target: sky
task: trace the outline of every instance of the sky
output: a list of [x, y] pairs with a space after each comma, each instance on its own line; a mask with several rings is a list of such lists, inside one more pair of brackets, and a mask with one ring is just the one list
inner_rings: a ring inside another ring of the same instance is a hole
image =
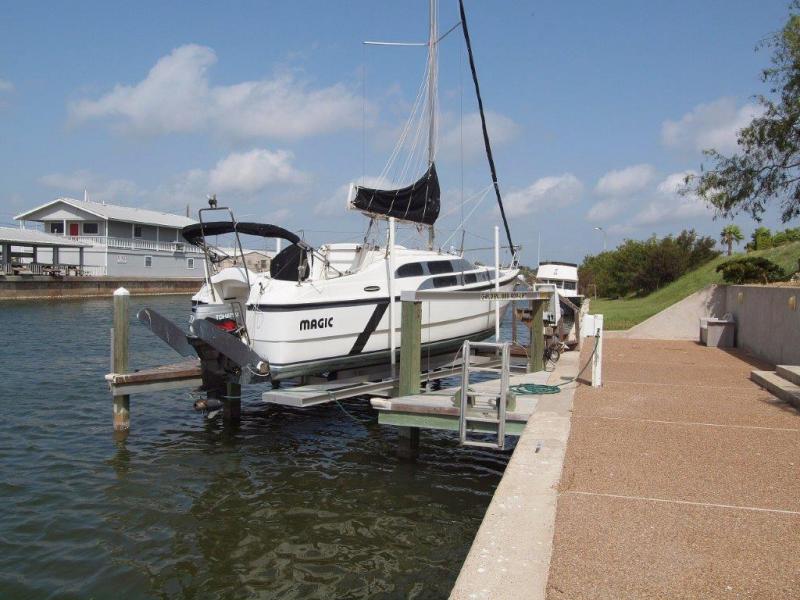
[[[85, 189], [92, 200], [184, 213], [188, 204], [194, 215], [212, 192], [242, 220], [259, 220], [302, 231], [310, 242], [354, 241], [362, 237], [367, 219], [345, 207], [349, 182], [371, 181], [382, 172], [414, 102], [425, 68], [425, 48], [363, 46], [362, 40], [425, 41], [428, 27], [426, 0], [203, 2], [2, 2], [0, 53], [0, 224], [12, 224], [14, 215], [60, 196], [82, 197]], [[766, 91], [759, 74], [769, 62], [769, 50], [755, 50], [760, 41], [783, 26], [788, 13], [788, 1], [703, 0], [663, 2], [542, 2], [466, 0], [467, 14], [501, 187], [515, 243], [521, 244], [523, 264], [549, 259], [578, 261], [626, 239], [676, 233], [687, 227], [717, 237], [724, 224], [698, 199], [675, 194], [686, 173], [700, 171], [705, 147], [734, 153], [737, 133], [760, 110], [752, 96]], [[485, 257], [499, 216], [493, 196], [486, 193], [490, 180], [462, 36], [456, 30], [440, 43], [437, 166], [443, 191], [438, 240], [459, 247], [461, 215], [467, 216], [465, 246], [476, 257]], [[440, 0], [440, 29], [443, 33], [459, 20], [456, 0]], [[747, 237], [757, 225], [748, 216], [735, 219]], [[775, 209], [764, 217], [765, 226], [782, 227]]]

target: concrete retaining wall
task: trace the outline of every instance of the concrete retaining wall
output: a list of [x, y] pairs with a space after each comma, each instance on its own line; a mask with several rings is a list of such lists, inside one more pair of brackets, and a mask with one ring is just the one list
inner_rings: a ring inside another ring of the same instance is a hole
[[117, 288], [124, 287], [133, 295], [190, 294], [194, 294], [200, 288], [202, 281], [194, 278], [154, 279], [137, 279], [114, 277], [66, 277], [59, 279], [42, 276], [8, 276], [0, 278], [0, 301], [34, 299], [100, 297], [110, 297]]
[[[800, 287], [772, 287], [752, 285], [725, 286], [725, 312], [732, 313], [736, 321], [736, 345], [773, 364], [800, 365]], [[791, 308], [790, 300], [794, 296], [795, 308]]]
[[[699, 320], [703, 317], [720, 317], [730, 312], [737, 322], [736, 345], [746, 350], [755, 356], [773, 364], [800, 364], [800, 291], [800, 287], [783, 287], [752, 285], [720, 285], [707, 287], [624, 332], [618, 332], [612, 337], [623, 337], [635, 339], [676, 339], [699, 340]], [[791, 308], [789, 300], [794, 296], [795, 308]]]

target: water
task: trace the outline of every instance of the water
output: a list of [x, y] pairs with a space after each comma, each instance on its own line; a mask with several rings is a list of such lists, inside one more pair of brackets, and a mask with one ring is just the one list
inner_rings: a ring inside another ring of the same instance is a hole
[[[125, 443], [114, 439], [111, 429], [111, 398], [102, 377], [108, 370], [111, 300], [0, 303], [0, 598], [440, 598], [448, 595], [510, 454], [459, 449], [454, 434], [423, 432], [420, 460], [410, 465], [394, 459], [395, 430], [380, 426], [365, 400], [344, 402], [353, 419], [334, 404], [301, 411], [263, 405], [250, 392], [237, 430], [195, 414], [188, 390], [131, 397], [132, 431]], [[132, 367], [146, 367], [178, 358], [138, 323], [131, 328]], [[188, 297], [131, 298], [132, 314], [146, 304], [176, 320], [186, 319]]]

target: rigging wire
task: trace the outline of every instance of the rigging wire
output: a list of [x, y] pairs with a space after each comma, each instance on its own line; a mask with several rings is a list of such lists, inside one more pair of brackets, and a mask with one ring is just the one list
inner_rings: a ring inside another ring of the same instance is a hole
[[467, 49], [472, 77], [476, 93], [481, 121], [484, 144], [497, 200], [509, 244], [509, 246], [514, 247], [511, 237], [510, 230], [503, 205], [488, 133], [482, 99], [472, 49], [468, 28], [463, 0], [459, 0], [459, 6], [462, 28]]
[[461, 218], [462, 228], [465, 221], [464, 216], [464, 161], [463, 138], [463, 56], [461, 52], [458, 52], [459, 58], [459, 96], [460, 104], [459, 108], [460, 112], [459, 120], [460, 134], [460, 187], [461, 209]]
[[362, 43], [362, 183], [366, 178], [366, 62], [367, 60], [366, 45]]

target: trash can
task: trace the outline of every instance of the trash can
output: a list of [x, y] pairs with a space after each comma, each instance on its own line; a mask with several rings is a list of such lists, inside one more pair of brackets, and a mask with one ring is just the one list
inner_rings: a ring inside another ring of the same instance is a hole
[[728, 316], [721, 318], [705, 318], [701, 319], [700, 330], [700, 339], [701, 343], [709, 347], [715, 347], [726, 348], [735, 346], [735, 333], [736, 323], [734, 319]]

